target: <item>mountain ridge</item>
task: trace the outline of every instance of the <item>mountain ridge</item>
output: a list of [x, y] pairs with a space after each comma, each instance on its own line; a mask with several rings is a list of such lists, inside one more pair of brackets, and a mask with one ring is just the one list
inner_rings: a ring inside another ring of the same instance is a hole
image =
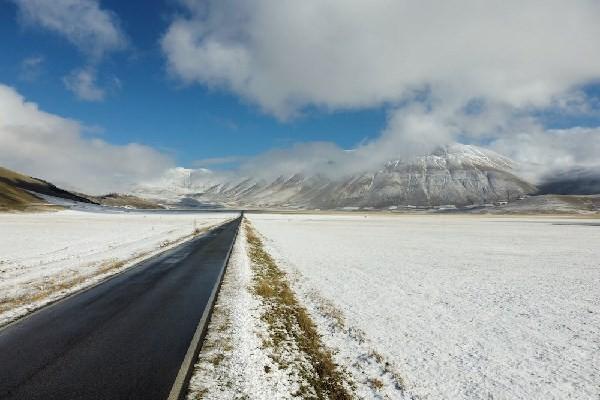
[[398, 159], [387, 161], [378, 169], [334, 177], [319, 173], [314, 174], [298, 173], [277, 176], [272, 179], [231, 174], [220, 174], [205, 170], [199, 171], [180, 169], [179, 172], [186, 175], [185, 184], [170, 184], [140, 186], [134, 193], [141, 196], [170, 196], [171, 201], [184, 198], [190, 198], [201, 203], [212, 203], [230, 206], [274, 207], [318, 209], [330, 209], [352, 207], [386, 208], [396, 206], [438, 206], [450, 204], [460, 206], [512, 200], [536, 191], [536, 187], [517, 176], [517, 164], [508, 158], [491, 151], [470, 145], [456, 144], [439, 148], [430, 154], [408, 160]]

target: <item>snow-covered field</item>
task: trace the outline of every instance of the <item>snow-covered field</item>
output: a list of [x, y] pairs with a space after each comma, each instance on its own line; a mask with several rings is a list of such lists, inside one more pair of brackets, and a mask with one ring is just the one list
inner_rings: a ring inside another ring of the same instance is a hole
[[[419, 215], [390, 216], [380, 215], [298, 215], [252, 214], [247, 216], [262, 235], [271, 254], [294, 280], [294, 288], [305, 302], [323, 334], [325, 344], [337, 350], [336, 359], [350, 369], [358, 383], [379, 381], [375, 387], [391, 398], [472, 399], [600, 399], [600, 231], [599, 220], [537, 218]], [[405, 392], [393, 392], [389, 387], [389, 370], [399, 377]], [[385, 369], [374, 368], [374, 360], [385, 361]], [[358, 386], [361, 397], [376, 397]]]
[[194, 231], [198, 232], [232, 218], [238, 214], [221, 212], [209, 213], [181, 213], [153, 212], [145, 213], [133, 212], [101, 213], [74, 211], [62, 211], [51, 213], [21, 214], [0, 214], [0, 324], [25, 313], [30, 310], [121, 270], [132, 263], [173, 246], [191, 236]]

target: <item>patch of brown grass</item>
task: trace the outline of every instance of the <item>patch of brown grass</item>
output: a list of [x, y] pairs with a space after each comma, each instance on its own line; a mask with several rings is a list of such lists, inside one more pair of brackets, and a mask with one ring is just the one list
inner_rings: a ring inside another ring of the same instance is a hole
[[383, 381], [377, 378], [369, 378], [367, 381], [370, 387], [374, 389], [375, 390], [381, 390], [384, 386], [384, 385]]
[[225, 356], [223, 353], [217, 353], [208, 360], [209, 362], [215, 366], [217, 366], [224, 360]]
[[[331, 352], [323, 346], [315, 324], [304, 307], [300, 305], [288, 282], [286, 274], [280, 270], [273, 259], [264, 249], [261, 239], [249, 223], [245, 220], [245, 229], [248, 245], [248, 253], [253, 265], [253, 292], [260, 297], [268, 310], [261, 318], [266, 322], [269, 332], [269, 340], [265, 341], [264, 345], [276, 349], [286, 341], [291, 340], [309, 362], [309, 367], [298, 361], [293, 366], [298, 368], [300, 377], [305, 381], [295, 396], [307, 398], [345, 400], [354, 398], [347, 388], [350, 384], [333, 360]], [[289, 361], [284, 361], [275, 354], [272, 359], [283, 368], [290, 366]]]
[[[382, 375], [386, 375], [390, 378], [394, 385], [397, 390], [404, 392], [406, 387], [405, 382], [401, 375], [395, 370], [390, 362], [386, 360], [384, 356], [380, 353], [372, 349], [371, 349], [367, 356], [369, 359], [373, 360], [381, 367], [382, 371]], [[379, 379], [367, 379], [367, 383], [375, 390], [380, 390], [383, 386], [383, 382]], [[381, 382], [381, 386], [378, 386], [378, 382]]]
[[329, 300], [324, 298], [317, 291], [313, 291], [309, 293], [309, 297], [316, 306], [319, 313], [326, 318], [333, 327], [340, 330], [344, 329], [346, 324], [345, 319], [343, 313], [340, 309], [336, 307], [334, 303]]
[[203, 399], [208, 392], [209, 390], [206, 388], [204, 388], [195, 393], [193, 398], [196, 400], [200, 400]]
[[100, 265], [100, 266], [95, 274], [96, 275], [104, 274], [113, 270], [122, 268], [126, 263], [126, 262], [122, 260], [118, 260], [114, 259], [116, 260], [111, 260], [104, 263]]
[[83, 283], [86, 279], [84, 276], [76, 275], [70, 279], [64, 280], [52, 279], [42, 284], [35, 290], [17, 297], [4, 299], [0, 301], [0, 313], [16, 308], [39, 302], [47, 298], [52, 294], [66, 290]]
[[202, 234], [206, 232], [214, 227], [214, 225], [213, 225], [202, 228], [197, 228], [199, 227], [194, 228], [191, 234], [172, 240], [166, 240], [162, 242], [161, 241], [160, 247], [163, 248], [168, 247], [172, 245], [181, 243], [187, 240]]

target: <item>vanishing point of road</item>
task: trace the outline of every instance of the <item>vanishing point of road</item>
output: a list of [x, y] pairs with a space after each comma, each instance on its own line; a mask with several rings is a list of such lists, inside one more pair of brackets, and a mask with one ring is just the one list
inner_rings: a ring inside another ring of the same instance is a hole
[[40, 310], [0, 331], [0, 399], [54, 400], [81, 399], [159, 399], [163, 400], [168, 397], [196, 330], [226, 261], [241, 219], [240, 217], [181, 245], [143, 262], [100, 284]]

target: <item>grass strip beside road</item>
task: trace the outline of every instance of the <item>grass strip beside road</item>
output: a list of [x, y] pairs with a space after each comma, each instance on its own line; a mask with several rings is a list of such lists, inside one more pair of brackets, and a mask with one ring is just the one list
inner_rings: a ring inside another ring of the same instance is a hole
[[[344, 400], [354, 398], [351, 391], [352, 384], [345, 373], [333, 360], [331, 352], [325, 348], [315, 325], [307, 311], [299, 302], [288, 282], [286, 275], [264, 248], [262, 241], [248, 221], [244, 222], [248, 244], [248, 251], [254, 274], [252, 291], [263, 300], [266, 312], [261, 316], [268, 328], [270, 339], [263, 344], [273, 350], [273, 359], [282, 368], [292, 368], [297, 370], [301, 379], [300, 388], [294, 395], [306, 399], [331, 399]], [[287, 357], [282, 353], [285, 348], [299, 349], [302, 357]]]

